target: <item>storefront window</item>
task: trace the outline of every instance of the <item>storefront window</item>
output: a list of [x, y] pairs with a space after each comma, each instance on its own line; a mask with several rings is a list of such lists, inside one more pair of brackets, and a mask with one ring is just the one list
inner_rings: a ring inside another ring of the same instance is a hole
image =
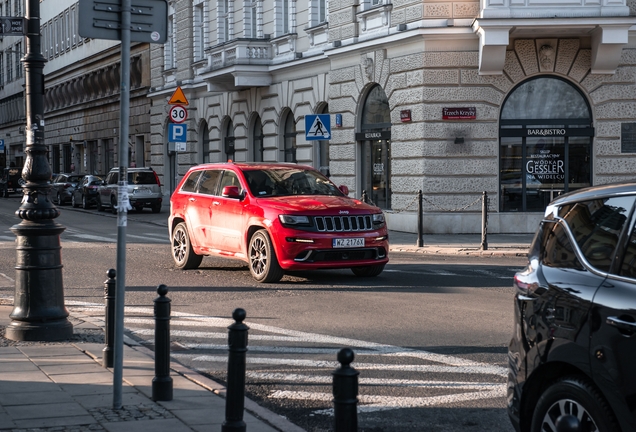
[[583, 95], [570, 84], [563, 80], [551, 77], [541, 77], [523, 83], [512, 92], [504, 103], [500, 125], [500, 210], [508, 212], [542, 212], [550, 201], [563, 193], [591, 185], [591, 157], [593, 132], [589, 107]]

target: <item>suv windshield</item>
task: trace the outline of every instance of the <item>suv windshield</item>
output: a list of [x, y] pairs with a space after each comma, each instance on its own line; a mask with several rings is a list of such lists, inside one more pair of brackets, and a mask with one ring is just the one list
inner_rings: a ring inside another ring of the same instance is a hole
[[244, 174], [253, 196], [261, 197], [299, 195], [320, 195], [343, 196], [342, 192], [328, 179], [317, 171], [294, 168], [281, 167], [257, 170], [245, 170]]

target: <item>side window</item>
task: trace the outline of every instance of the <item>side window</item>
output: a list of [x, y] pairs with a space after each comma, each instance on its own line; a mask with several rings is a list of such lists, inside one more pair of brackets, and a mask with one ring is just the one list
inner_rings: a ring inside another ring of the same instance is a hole
[[542, 262], [545, 266], [560, 268], [567, 268], [583, 270], [584, 268], [577, 258], [570, 240], [565, 229], [562, 225], [556, 222], [545, 222], [543, 229], [543, 234], [544, 238], [542, 242], [544, 252], [542, 258]]
[[183, 184], [181, 190], [185, 192], [195, 192], [198, 180], [201, 174], [201, 171], [196, 171], [191, 173]]
[[106, 183], [110, 185], [119, 183], [118, 182], [118, 172], [110, 172]]
[[220, 175], [220, 170], [207, 170], [201, 174], [201, 178], [199, 182], [199, 186], [198, 191], [199, 193], [212, 195], [216, 194], [218, 182]]
[[614, 257], [618, 240], [634, 202], [634, 196], [619, 197], [593, 200], [562, 207], [559, 212], [567, 222], [583, 255], [594, 268], [604, 271], [609, 271]]
[[237, 174], [232, 171], [228, 170], [224, 171], [219, 190], [222, 191], [222, 189], [226, 186], [237, 186], [239, 189], [239, 193], [242, 192], [242, 188], [238, 179]]
[[636, 223], [633, 227], [627, 243], [625, 247], [625, 251], [620, 268], [618, 270], [618, 275], [636, 279]]

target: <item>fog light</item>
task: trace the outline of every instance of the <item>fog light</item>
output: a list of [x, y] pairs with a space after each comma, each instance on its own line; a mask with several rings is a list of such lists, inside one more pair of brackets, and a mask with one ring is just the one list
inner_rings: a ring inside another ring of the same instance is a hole
[[289, 242], [308, 243], [314, 243], [314, 241], [313, 239], [295, 238], [287, 238], [285, 239]]
[[383, 241], [387, 239], [389, 237], [385, 235], [385, 236], [376, 237], [374, 240], [377, 241]]

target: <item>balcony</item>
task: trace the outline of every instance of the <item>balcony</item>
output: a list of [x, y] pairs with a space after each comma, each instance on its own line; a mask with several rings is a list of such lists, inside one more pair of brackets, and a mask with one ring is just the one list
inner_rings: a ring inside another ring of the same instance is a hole
[[269, 72], [269, 66], [272, 60], [272, 48], [269, 39], [242, 39], [237, 39], [206, 49], [207, 63], [196, 69], [196, 73], [207, 82], [209, 91], [227, 91], [250, 87], [267, 86], [271, 84], [271, 76]]
[[630, 17], [626, 0], [483, 0], [479, 17], [472, 23], [473, 31], [480, 37], [479, 74], [484, 75], [495, 75], [502, 74], [505, 60], [506, 51], [511, 39], [526, 38], [589, 38], [592, 52], [592, 61], [591, 74], [613, 74], [618, 66], [623, 48], [628, 42], [628, 32], [630, 27], [636, 24], [636, 17]]

